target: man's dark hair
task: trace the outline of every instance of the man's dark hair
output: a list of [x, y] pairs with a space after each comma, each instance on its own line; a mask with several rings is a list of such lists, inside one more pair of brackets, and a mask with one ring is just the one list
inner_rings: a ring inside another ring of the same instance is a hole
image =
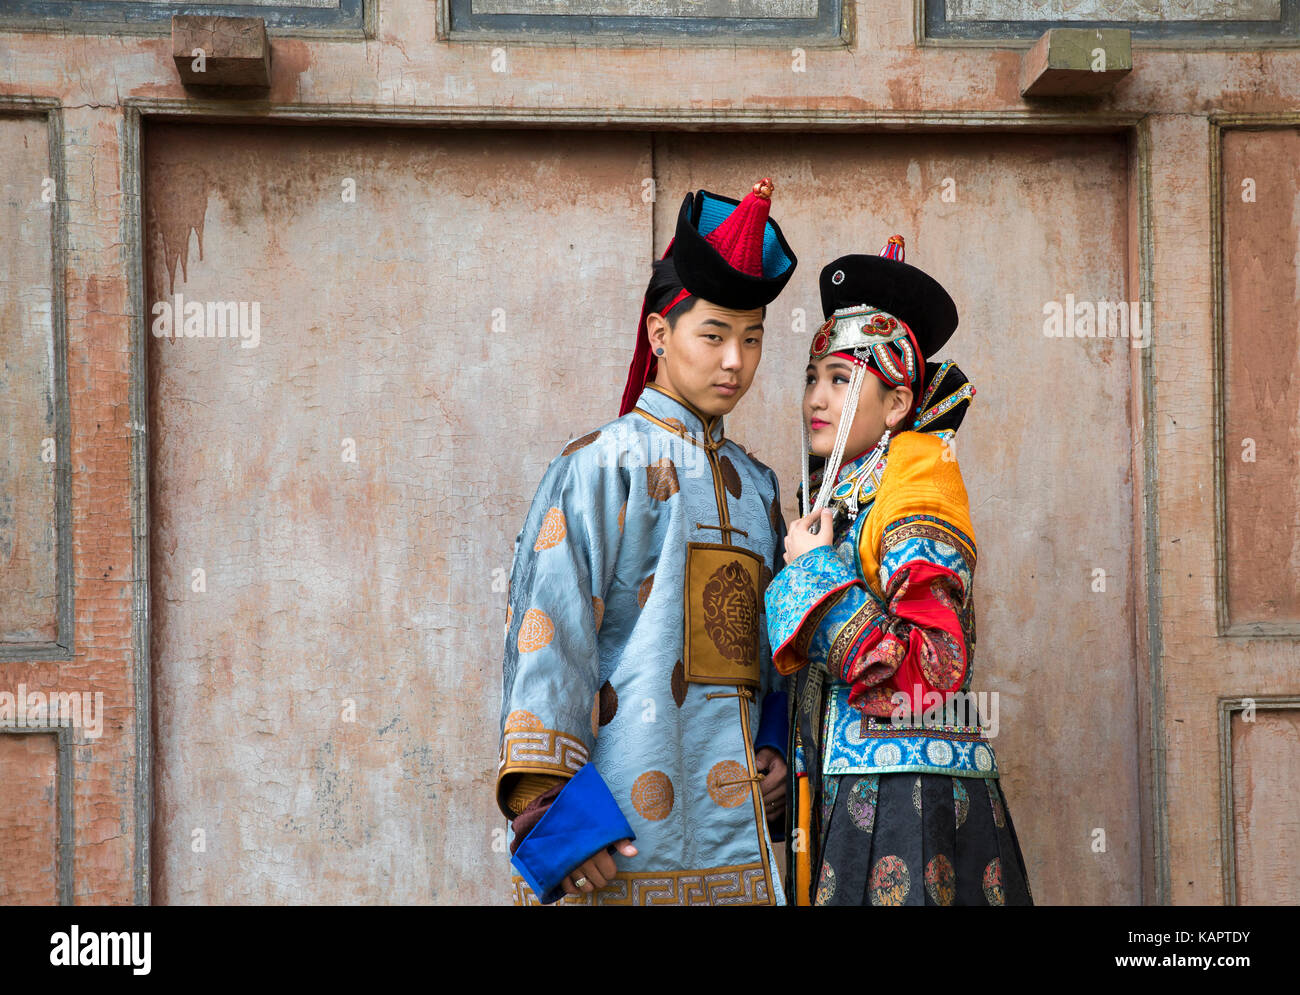
[[[679, 278], [671, 257], [652, 262], [652, 274], [645, 296], [649, 306], [647, 313], [663, 313], [662, 309], [668, 306], [677, 295], [684, 288]], [[692, 308], [698, 298], [690, 293], [664, 317], [669, 328], [674, 329], [678, 319]], [[761, 310], [766, 316], [766, 304]]]

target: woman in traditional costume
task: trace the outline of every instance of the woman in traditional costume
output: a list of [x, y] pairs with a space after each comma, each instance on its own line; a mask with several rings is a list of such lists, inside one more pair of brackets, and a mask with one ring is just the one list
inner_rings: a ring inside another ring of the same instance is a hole
[[972, 585], [977, 553], [965, 489], [951, 443], [976, 390], [953, 362], [927, 362], [948, 340], [959, 323], [955, 306], [939, 282], [904, 261], [903, 238], [894, 234], [880, 255], [848, 255], [829, 263], [819, 277], [825, 322], [813, 338], [803, 398], [803, 518], [791, 524], [783, 567], [766, 591], [767, 622], [775, 669], [792, 677], [790, 847], [788, 890], [796, 904], [1032, 905], [1028, 877], [990, 743], [970, 696], [975, 629]]

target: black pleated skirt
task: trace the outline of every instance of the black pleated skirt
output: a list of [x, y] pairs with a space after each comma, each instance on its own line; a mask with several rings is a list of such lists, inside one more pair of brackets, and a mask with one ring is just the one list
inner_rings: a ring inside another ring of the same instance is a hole
[[825, 776], [820, 801], [822, 840], [819, 867], [812, 868], [815, 905], [1033, 905], [1028, 877], [1009, 809], [996, 780], [931, 774], [897, 774]]

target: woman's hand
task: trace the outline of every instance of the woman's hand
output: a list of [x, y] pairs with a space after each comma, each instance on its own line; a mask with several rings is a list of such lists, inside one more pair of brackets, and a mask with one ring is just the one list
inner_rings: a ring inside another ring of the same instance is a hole
[[[830, 508], [825, 508], [818, 512], [790, 522], [785, 542], [785, 563], [788, 564], [804, 553], [819, 546], [830, 546], [833, 541], [833, 514]], [[818, 530], [815, 534], [808, 530], [813, 521], [819, 523]]]

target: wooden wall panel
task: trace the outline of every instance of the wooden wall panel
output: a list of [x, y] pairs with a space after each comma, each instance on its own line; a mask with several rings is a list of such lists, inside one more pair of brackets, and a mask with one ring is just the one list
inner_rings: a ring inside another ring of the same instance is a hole
[[58, 419], [61, 398], [56, 379], [55, 314], [52, 232], [58, 195], [51, 172], [48, 124], [45, 115], [0, 116], [0, 427], [0, 602], [0, 659], [33, 644], [54, 644], [59, 638], [59, 603], [57, 499]]
[[56, 733], [13, 733], [0, 729], [0, 784], [4, 787], [0, 808], [0, 905], [53, 905], [59, 902], [59, 878], [58, 743]]
[[1300, 127], [1263, 130], [1230, 129], [1224, 132], [1222, 150], [1222, 236], [1225, 537], [1227, 622], [1233, 631], [1290, 632], [1300, 635], [1300, 495], [1300, 170]]
[[1300, 713], [1300, 708], [1257, 710], [1252, 721], [1245, 721], [1241, 712], [1231, 713], [1232, 806], [1236, 900], [1238, 905], [1300, 905], [1300, 866], [1295, 857], [1300, 851]]

